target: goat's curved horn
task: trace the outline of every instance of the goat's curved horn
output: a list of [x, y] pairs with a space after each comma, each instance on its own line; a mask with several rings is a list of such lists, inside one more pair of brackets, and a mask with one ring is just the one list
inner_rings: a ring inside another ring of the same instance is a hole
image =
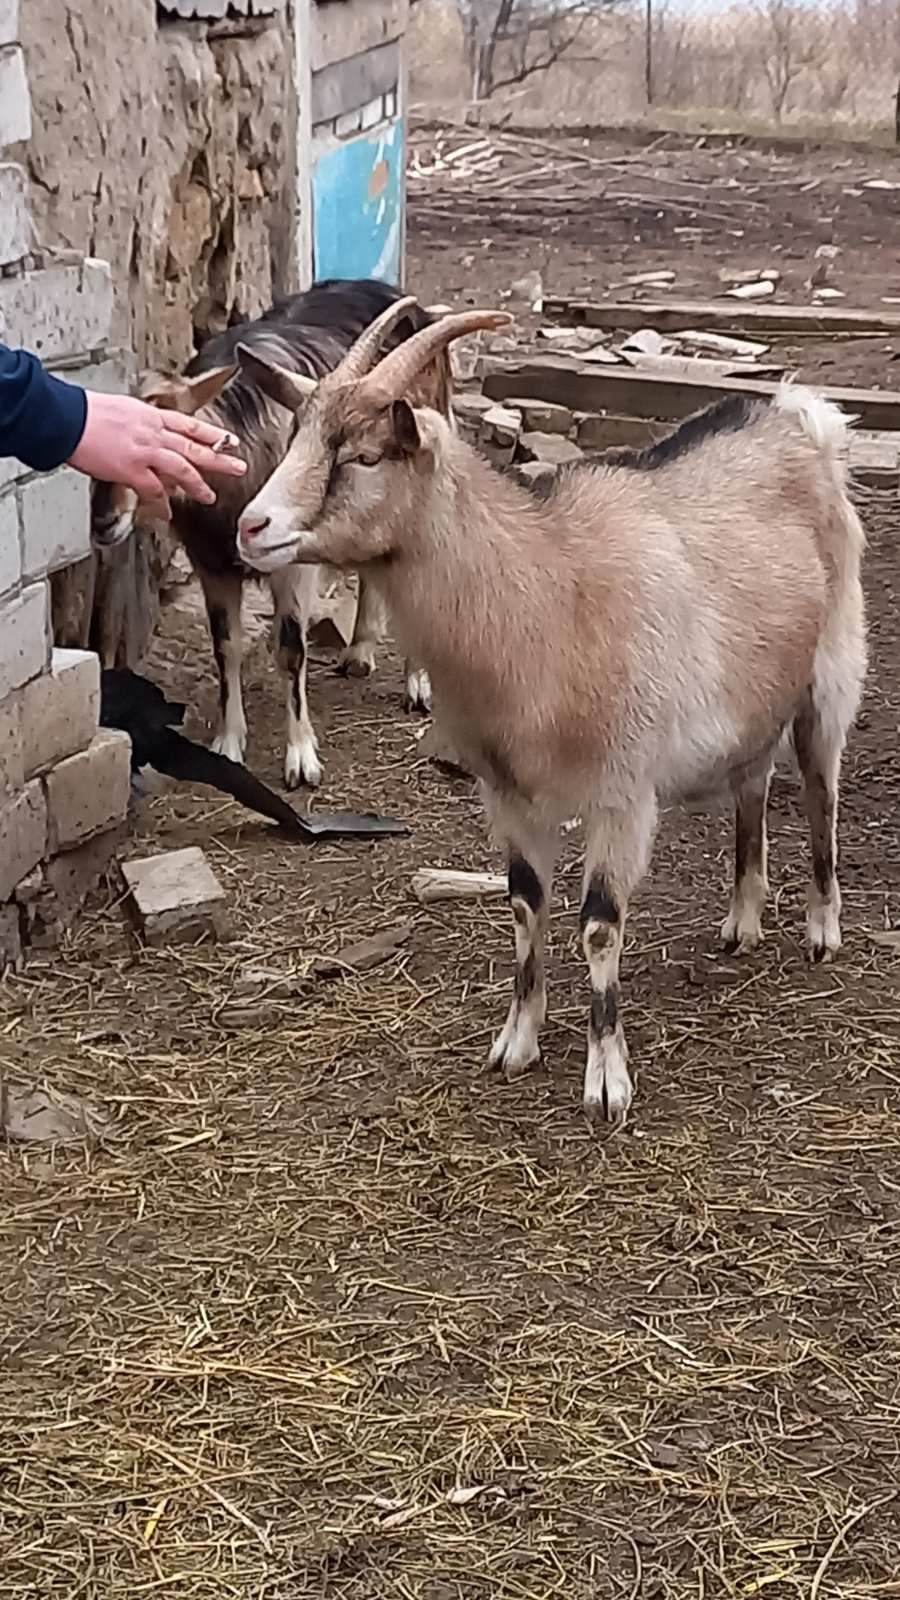
[[383, 399], [385, 403], [402, 397], [419, 374], [439, 352], [456, 339], [481, 330], [494, 331], [508, 326], [515, 320], [508, 312], [473, 310], [443, 316], [439, 321], [416, 333], [387, 355], [364, 381], [365, 392], [373, 398]]
[[395, 301], [369, 325], [354, 343], [330, 376], [329, 387], [358, 381], [367, 375], [378, 359], [383, 341], [388, 334], [418, 302], [415, 296], [404, 296]]

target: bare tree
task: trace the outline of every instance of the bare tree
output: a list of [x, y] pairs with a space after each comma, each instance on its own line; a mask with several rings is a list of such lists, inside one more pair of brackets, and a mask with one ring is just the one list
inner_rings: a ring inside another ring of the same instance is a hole
[[458, 0], [462, 18], [473, 100], [488, 99], [500, 89], [523, 83], [529, 78], [550, 69], [579, 42], [589, 19], [617, 6], [626, 4], [628, 0]]
[[816, 47], [808, 32], [808, 16], [803, 5], [796, 0], [759, 0], [756, 9], [764, 24], [764, 35], [760, 63], [768, 88], [775, 120], [781, 123], [791, 89], [802, 72], [816, 58]]

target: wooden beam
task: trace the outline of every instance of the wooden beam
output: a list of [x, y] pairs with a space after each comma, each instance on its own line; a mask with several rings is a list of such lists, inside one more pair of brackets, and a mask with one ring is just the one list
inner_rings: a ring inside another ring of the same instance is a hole
[[650, 326], [662, 333], [709, 329], [748, 336], [781, 334], [862, 335], [900, 334], [900, 311], [880, 311], [824, 306], [757, 305], [746, 302], [672, 301], [592, 302], [546, 297], [542, 306], [545, 320], [570, 326], [583, 326], [609, 330], [631, 331]]
[[[484, 393], [496, 401], [522, 395], [567, 406], [571, 409], [677, 422], [728, 395], [744, 395], [749, 398], [775, 395], [777, 383], [736, 379], [700, 380], [683, 377], [675, 379], [630, 369], [593, 366], [570, 359], [537, 357], [527, 361], [510, 361], [484, 379]], [[900, 431], [900, 400], [885, 391], [817, 387], [818, 392], [858, 418], [861, 429]]]

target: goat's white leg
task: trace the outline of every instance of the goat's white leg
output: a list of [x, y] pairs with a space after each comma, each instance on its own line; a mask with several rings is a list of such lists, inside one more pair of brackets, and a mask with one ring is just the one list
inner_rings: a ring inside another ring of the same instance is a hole
[[215, 574], [198, 569], [206, 601], [211, 636], [219, 682], [220, 716], [219, 728], [211, 746], [214, 751], [240, 764], [244, 760], [247, 737], [247, 728], [243, 704], [241, 674], [243, 654], [243, 642], [241, 618], [242, 578], [239, 573]]
[[553, 871], [558, 845], [555, 833], [541, 828], [517, 827], [504, 829], [507, 838], [509, 898], [514, 921], [516, 962], [513, 995], [506, 1023], [494, 1042], [489, 1057], [490, 1065], [504, 1069], [509, 1076], [515, 1076], [540, 1059], [539, 1033], [546, 1016], [546, 996], [544, 954]]
[[361, 572], [358, 578], [358, 602], [352, 641], [343, 651], [338, 664], [338, 670], [344, 674], [355, 677], [367, 677], [373, 673], [376, 665], [376, 647], [382, 638], [384, 629], [384, 607], [380, 592]]
[[286, 788], [294, 791], [302, 782], [314, 788], [320, 783], [322, 774], [316, 738], [309, 715], [306, 684], [307, 670], [306, 632], [317, 579], [317, 568], [311, 565], [286, 568], [269, 576], [274, 599], [277, 658], [279, 667], [286, 679], [286, 711], [287, 719], [284, 775]]
[[619, 1125], [623, 1124], [634, 1094], [628, 1067], [628, 1052], [620, 1012], [619, 968], [629, 896], [647, 869], [656, 823], [656, 802], [652, 791], [636, 798], [630, 808], [598, 808], [587, 820], [588, 838], [580, 919], [583, 951], [588, 964], [593, 992], [588, 1033], [588, 1048], [584, 1087], [585, 1112]]
[[761, 920], [768, 892], [766, 811], [772, 768], [770, 764], [741, 783], [735, 794], [735, 873], [731, 906], [722, 927], [722, 939], [728, 954], [739, 954], [756, 948], [763, 936]]
[[422, 667], [417, 667], [411, 659], [407, 658], [405, 662], [405, 709], [409, 712], [419, 711], [428, 715], [432, 709], [432, 691], [430, 679], [427, 670]]
[[837, 825], [840, 764], [846, 735], [845, 728], [833, 724], [827, 728], [810, 694], [807, 704], [793, 723], [793, 739], [803, 782], [805, 808], [810, 829], [813, 873], [808, 895], [807, 944], [809, 959], [814, 962], [830, 961], [841, 946], [841, 897], [837, 873]]

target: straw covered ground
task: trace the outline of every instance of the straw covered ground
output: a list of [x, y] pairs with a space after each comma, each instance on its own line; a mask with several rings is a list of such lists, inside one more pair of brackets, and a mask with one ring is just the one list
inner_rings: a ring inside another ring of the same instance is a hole
[[[232, 895], [236, 940], [223, 946], [143, 953], [129, 938], [113, 895], [100, 896], [61, 952], [0, 989], [0, 1059], [9, 1075], [86, 1097], [109, 1122], [101, 1137], [77, 1148], [9, 1147], [1, 1156], [0, 1562], [5, 1600], [300, 1600], [564, 1600], [762, 1596], [769, 1600], [854, 1600], [900, 1593], [900, 1205], [898, 952], [876, 937], [896, 915], [900, 880], [900, 617], [896, 515], [885, 508], [869, 516], [873, 673], [847, 769], [843, 823], [847, 946], [834, 967], [807, 971], [800, 948], [806, 844], [790, 776], [777, 784], [772, 811], [774, 899], [765, 948], [746, 963], [722, 958], [714, 942], [731, 852], [727, 817], [669, 818], [631, 926], [625, 993], [640, 1095], [629, 1131], [606, 1142], [588, 1130], [578, 1108], [587, 990], [574, 939], [578, 868], [570, 851], [556, 912], [545, 1070], [513, 1085], [483, 1071], [491, 1031], [505, 1009], [511, 942], [504, 905], [419, 907], [408, 886], [417, 865], [493, 866], [471, 790], [418, 761], [394, 661], [367, 685], [343, 683], [319, 663], [312, 691], [329, 773], [323, 804], [367, 802], [407, 817], [409, 841], [300, 850], [199, 791], [142, 802], [131, 852], [201, 842]], [[169, 690], [211, 714], [213, 697], [201, 624], [171, 614], [151, 668]], [[402, 953], [367, 975], [326, 981], [308, 975], [313, 958], [410, 919]], [[249, 669], [254, 765], [276, 779], [281, 699], [261, 645]], [[247, 968], [269, 973], [254, 992]]]

